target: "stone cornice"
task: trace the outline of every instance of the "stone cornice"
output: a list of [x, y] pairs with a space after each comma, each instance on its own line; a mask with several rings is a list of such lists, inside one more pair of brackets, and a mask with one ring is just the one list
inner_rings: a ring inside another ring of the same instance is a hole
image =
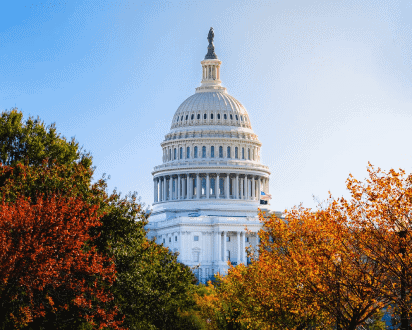
[[[183, 163], [165, 163], [161, 165], [156, 166], [152, 172], [152, 176], [158, 176], [161, 172], [163, 175], [172, 174], [186, 174], [187, 172], [204, 174], [209, 173], [226, 173], [255, 175], [259, 175], [259, 174], [263, 176], [270, 175], [269, 167], [264, 165], [249, 161], [240, 161], [236, 164], [231, 162], [207, 162], [203, 161], [198, 163], [191, 162]], [[255, 173], [257, 172], [264, 172], [262, 173]]]

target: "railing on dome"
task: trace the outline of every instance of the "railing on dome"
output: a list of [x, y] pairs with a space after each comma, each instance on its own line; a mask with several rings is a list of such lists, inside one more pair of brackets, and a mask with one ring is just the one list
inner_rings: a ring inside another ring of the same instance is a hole
[[269, 170], [269, 167], [265, 165], [254, 162], [256, 161], [242, 160], [216, 161], [209, 161], [205, 160], [201, 161], [187, 160], [176, 160], [174, 161], [170, 161], [154, 167], [154, 171], [171, 168], [175, 168], [177, 167], [183, 170], [190, 167], [197, 166], [221, 166], [232, 167], [234, 166], [239, 167], [243, 167], [246, 169], [262, 169]]

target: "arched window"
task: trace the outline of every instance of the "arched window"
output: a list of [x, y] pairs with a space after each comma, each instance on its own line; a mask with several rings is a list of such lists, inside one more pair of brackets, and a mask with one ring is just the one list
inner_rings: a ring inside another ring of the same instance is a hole
[[235, 147], [235, 159], [238, 159], [238, 147]]
[[211, 120], [213, 120], [213, 112], [211, 115]]
[[219, 158], [223, 158], [223, 147], [221, 146], [219, 146]]
[[242, 146], [242, 159], [245, 159], [245, 156], [244, 149]]
[[230, 114], [230, 120], [233, 120], [233, 116], [234, 115]]
[[187, 114], [185, 120], [188, 120], [188, 116]]
[[227, 118], [227, 114], [224, 114], [224, 118], [226, 121]]
[[252, 159], [250, 157], [250, 149], [248, 147], [248, 160]]
[[198, 114], [197, 117], [198, 120], [200, 120], [200, 114]]
[[211, 146], [211, 158], [214, 158], [214, 146]]
[[205, 112], [204, 117], [205, 121], [207, 118], [207, 114]]
[[198, 156], [198, 148], [196, 145], [194, 148], [194, 158], [197, 158]]
[[187, 147], [186, 154], [186, 159], [189, 159], [190, 157], [190, 147]]
[[180, 153], [179, 157], [180, 155], [179, 159], [183, 159], [183, 149], [184, 148], [180, 147]]
[[174, 150], [173, 155], [174, 153], [173, 157], [174, 155], [173, 159], [176, 160], [177, 158], [177, 151], [175, 147]]
[[194, 114], [191, 115], [191, 120], [195, 119], [194, 118]]
[[202, 158], [206, 158], [206, 146], [203, 146], [202, 149]]
[[229, 145], [227, 148], [227, 158], [231, 158], [231, 149]]
[[217, 114], [217, 119], [220, 120], [220, 114]]

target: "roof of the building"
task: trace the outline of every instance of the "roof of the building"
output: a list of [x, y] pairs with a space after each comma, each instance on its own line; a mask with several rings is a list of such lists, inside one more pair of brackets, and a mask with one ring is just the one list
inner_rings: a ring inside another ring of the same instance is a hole
[[190, 126], [209, 125], [219, 125], [241, 127], [251, 128], [251, 126], [248, 114], [244, 106], [235, 98], [225, 92], [217, 91], [196, 93], [185, 100], [178, 108], [173, 118], [171, 128]]

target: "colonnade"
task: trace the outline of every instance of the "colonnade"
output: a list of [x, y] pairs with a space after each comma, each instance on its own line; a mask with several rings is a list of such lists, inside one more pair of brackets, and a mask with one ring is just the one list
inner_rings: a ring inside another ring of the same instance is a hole
[[[242, 263], [247, 263], [246, 243], [248, 245], [251, 244], [246, 242], [246, 231], [236, 231], [237, 242], [236, 256], [232, 255], [227, 255], [228, 248], [227, 247], [227, 235], [228, 231], [223, 230], [219, 230], [214, 233], [214, 246], [216, 247], [214, 250], [214, 260], [220, 261], [226, 263], [230, 259], [232, 263], [236, 260], [237, 264]], [[231, 229], [230, 232], [234, 232]], [[234, 251], [233, 247], [231, 250]]]
[[268, 186], [269, 178], [263, 176], [246, 174], [216, 173], [187, 173], [183, 174], [171, 174], [154, 177], [154, 203], [176, 200], [207, 199], [229, 199], [252, 200], [260, 200], [260, 191], [268, 193], [269, 185]]

